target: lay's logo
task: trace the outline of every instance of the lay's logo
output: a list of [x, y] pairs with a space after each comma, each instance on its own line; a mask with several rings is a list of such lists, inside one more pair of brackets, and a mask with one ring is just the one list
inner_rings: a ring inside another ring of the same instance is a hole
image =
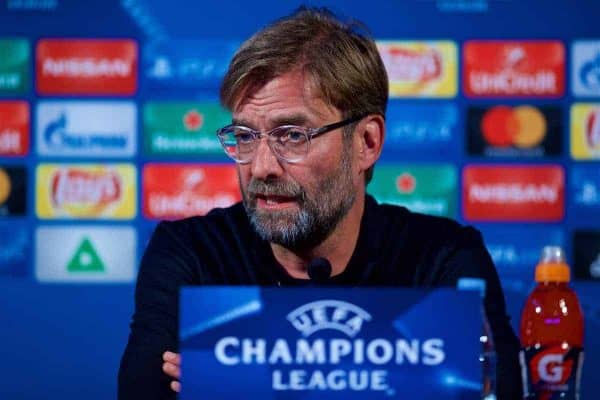
[[56, 207], [83, 206], [89, 205], [99, 209], [103, 208], [119, 200], [121, 196], [123, 183], [118, 175], [113, 171], [90, 171], [73, 169], [75, 170], [58, 170], [53, 176], [51, 182], [51, 196], [53, 203]]
[[40, 218], [90, 218], [127, 219], [135, 216], [135, 170], [133, 166], [127, 165], [106, 166], [94, 165], [81, 165], [59, 166], [46, 164], [38, 167], [37, 174], [37, 213]]
[[389, 73], [395, 78], [409, 82], [422, 83], [441, 78], [442, 73], [442, 56], [438, 51], [428, 48], [420, 49], [390, 48], [386, 59], [389, 66]]
[[416, 42], [402, 41], [379, 41], [377, 45], [388, 74], [390, 85], [390, 97], [452, 97], [456, 95], [457, 89], [457, 50], [454, 42], [446, 41]]

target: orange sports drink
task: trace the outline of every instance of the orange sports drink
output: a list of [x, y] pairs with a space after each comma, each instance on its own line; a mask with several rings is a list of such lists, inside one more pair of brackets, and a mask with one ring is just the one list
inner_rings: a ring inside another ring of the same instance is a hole
[[546, 246], [543, 250], [541, 259], [536, 268], [535, 275], [536, 285], [527, 299], [522, 312], [520, 328], [521, 348], [520, 357], [525, 399], [547, 400], [560, 399], [579, 399], [581, 370], [583, 362], [584, 318], [576, 293], [569, 285], [570, 277], [570, 269], [565, 260], [563, 248], [555, 246]]

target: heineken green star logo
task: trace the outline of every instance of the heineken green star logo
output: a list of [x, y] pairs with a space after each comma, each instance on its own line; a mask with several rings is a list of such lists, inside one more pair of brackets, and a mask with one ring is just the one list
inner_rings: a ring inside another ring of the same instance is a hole
[[67, 269], [70, 272], [103, 272], [105, 269], [104, 264], [88, 238], [85, 236], [72, 258], [68, 264]]

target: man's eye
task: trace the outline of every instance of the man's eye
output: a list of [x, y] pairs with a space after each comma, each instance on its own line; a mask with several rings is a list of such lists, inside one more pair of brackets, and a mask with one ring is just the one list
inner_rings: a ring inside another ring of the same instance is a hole
[[306, 138], [305, 134], [302, 131], [298, 130], [292, 130], [294, 129], [287, 131], [285, 137], [282, 137], [283, 141], [290, 142], [294, 143], [303, 142]]
[[254, 136], [250, 133], [246, 132], [239, 132], [239, 131], [235, 133], [235, 138], [237, 143], [245, 144], [250, 143], [254, 140]]

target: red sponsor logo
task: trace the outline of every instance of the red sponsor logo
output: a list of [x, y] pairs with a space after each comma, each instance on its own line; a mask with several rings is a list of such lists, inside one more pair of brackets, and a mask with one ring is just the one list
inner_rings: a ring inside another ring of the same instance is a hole
[[600, 148], [600, 108], [594, 108], [588, 115], [587, 120], [585, 126], [585, 134], [586, 142], [589, 148], [595, 150]]
[[204, 124], [204, 116], [196, 110], [194, 109], [189, 111], [184, 115], [183, 120], [184, 128], [188, 131], [199, 131]]
[[49, 95], [63, 94], [84, 95], [133, 95], [137, 88], [137, 69], [138, 61], [136, 41], [126, 39], [112, 40], [83, 39], [77, 40], [53, 39], [44, 39], [38, 43], [36, 51], [36, 67], [37, 89], [40, 94]]
[[59, 208], [68, 208], [76, 206], [81, 206], [102, 209], [121, 200], [123, 189], [123, 185], [121, 179], [117, 173], [113, 171], [104, 170], [100, 171], [92, 171], [74, 168], [67, 169], [59, 169], [53, 176], [51, 180], [51, 197], [54, 207]]
[[440, 78], [442, 74], [442, 67], [443, 63], [442, 56], [439, 52], [434, 49], [427, 49], [417, 50], [408, 48], [394, 47], [390, 47], [386, 52], [382, 52], [382, 56], [391, 79], [398, 81], [415, 82], [426, 82]]
[[471, 97], [510, 96], [555, 97], [563, 95], [565, 86], [565, 52], [563, 44], [558, 41], [524, 41], [520, 42], [482, 41], [472, 41], [465, 44], [464, 54], [463, 84], [466, 95]]
[[564, 215], [564, 173], [561, 166], [552, 165], [550, 166], [466, 166], [463, 172], [463, 202], [464, 216], [467, 220], [492, 221], [560, 221]]
[[0, 101], [0, 156], [19, 156], [26, 155], [29, 150], [30, 114], [29, 106], [27, 102], [23, 101]]
[[403, 194], [409, 194], [414, 192], [417, 183], [415, 178], [412, 174], [405, 172], [398, 177], [396, 181], [396, 185], [399, 192]]
[[174, 219], [207, 214], [211, 209], [227, 207], [240, 200], [240, 194], [236, 170], [234, 166], [212, 165], [149, 164], [145, 166], [143, 173], [143, 213], [146, 218], [153, 219]]

